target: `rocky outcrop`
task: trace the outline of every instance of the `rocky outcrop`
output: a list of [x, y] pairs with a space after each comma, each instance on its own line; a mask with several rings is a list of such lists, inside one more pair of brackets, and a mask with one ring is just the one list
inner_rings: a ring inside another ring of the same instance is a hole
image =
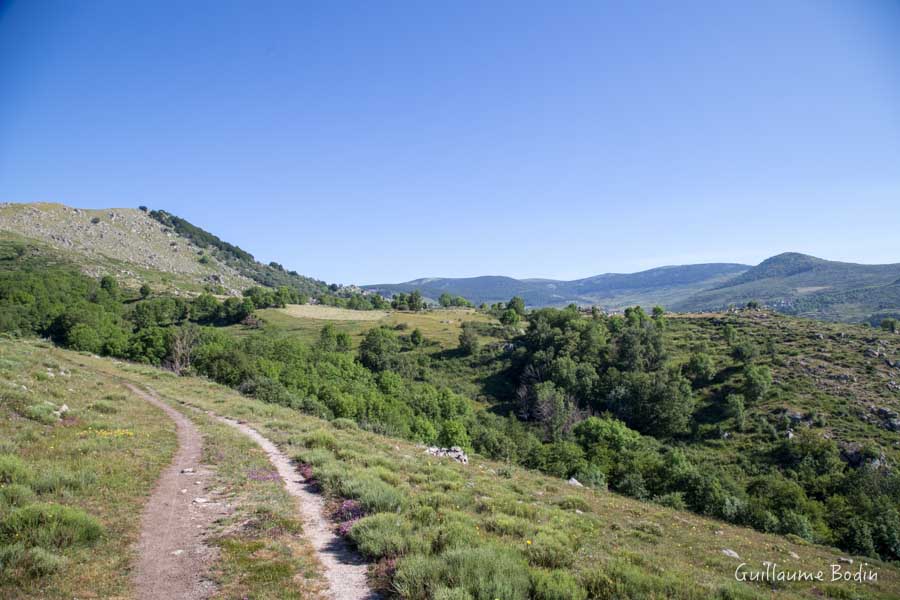
[[441, 457], [447, 457], [452, 459], [459, 463], [467, 465], [468, 463], [468, 457], [464, 450], [458, 446], [454, 446], [449, 448], [431, 447], [426, 448], [425, 451], [429, 455]]

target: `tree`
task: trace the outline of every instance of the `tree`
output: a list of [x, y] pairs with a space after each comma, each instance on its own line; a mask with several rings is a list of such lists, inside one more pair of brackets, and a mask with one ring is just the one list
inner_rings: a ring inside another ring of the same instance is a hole
[[513, 296], [507, 304], [506, 308], [514, 311], [520, 316], [524, 316], [526, 311], [524, 299], [518, 296]]
[[723, 336], [727, 344], [730, 346], [734, 344], [737, 338], [737, 331], [734, 326], [730, 324], [726, 324], [723, 329]]
[[709, 382], [714, 376], [716, 372], [715, 364], [713, 359], [708, 353], [701, 351], [695, 351], [690, 356], [684, 370], [687, 377], [691, 379], [694, 384], [699, 386]]
[[520, 320], [520, 314], [513, 309], [506, 309], [501, 315], [499, 321], [504, 325], [510, 326], [514, 326], [518, 324]]
[[729, 394], [726, 398], [726, 408], [728, 416], [734, 419], [736, 427], [738, 431], [743, 431], [745, 426], [745, 407], [744, 396], [740, 394]]
[[168, 361], [171, 368], [175, 373], [182, 374], [190, 368], [194, 351], [199, 344], [201, 339], [201, 333], [199, 327], [193, 324], [187, 324], [182, 327], [176, 329], [171, 338], [171, 347], [169, 353]]
[[759, 355], [759, 349], [757, 345], [751, 341], [746, 339], [743, 339], [732, 346], [732, 356], [736, 359], [745, 364], [748, 364], [754, 361]]
[[118, 283], [115, 278], [109, 275], [106, 275], [101, 278], [100, 283], [100, 287], [108, 294], [111, 299], [116, 300], [118, 299], [118, 291], [119, 293]]
[[451, 294], [445, 292], [440, 295], [439, 299], [439, 303], [442, 307], [446, 308], [451, 306], [453, 302], [453, 298]]
[[464, 354], [471, 355], [476, 354], [479, 349], [479, 342], [477, 334], [471, 326], [467, 322], [463, 324], [459, 339], [459, 348]]
[[141, 298], [144, 299], [148, 298], [152, 292], [151, 287], [146, 282], [140, 286], [139, 293]]
[[467, 449], [471, 449], [471, 441], [464, 425], [460, 420], [446, 420], [442, 425], [438, 440], [440, 445], [444, 447], [450, 447], [455, 446]]
[[744, 375], [743, 396], [749, 402], [754, 404], [762, 400], [768, 392], [772, 382], [772, 375], [770, 369], [765, 366], [759, 366], [747, 365], [744, 370]]
[[415, 328], [410, 335], [410, 341], [412, 345], [417, 347], [421, 345], [424, 341], [424, 336], [422, 332], [419, 328]]
[[883, 330], [888, 331], [892, 333], [897, 333], [900, 328], [900, 321], [895, 318], [886, 318], [881, 320], [880, 326]]
[[359, 348], [359, 359], [361, 363], [372, 371], [379, 372], [391, 369], [396, 363], [400, 349], [400, 345], [394, 333], [388, 329], [381, 326], [368, 331]]
[[414, 311], [420, 311], [424, 309], [424, 303], [422, 295], [419, 290], [415, 290], [408, 296], [408, 302], [409, 310]]
[[757, 310], [761, 307], [759, 301], [755, 300], [752, 300], [747, 302], [746, 307], [747, 309], [752, 310]]
[[321, 328], [318, 340], [316, 344], [317, 349], [322, 352], [333, 352], [337, 350], [337, 333], [334, 324], [328, 323]]

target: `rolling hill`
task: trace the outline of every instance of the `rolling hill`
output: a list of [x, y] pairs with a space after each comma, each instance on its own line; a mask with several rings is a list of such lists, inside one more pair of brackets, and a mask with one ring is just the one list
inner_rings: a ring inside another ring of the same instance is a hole
[[584, 305], [596, 304], [612, 310], [638, 304], [649, 305], [662, 304], [667, 305], [727, 281], [751, 268], [745, 265], [726, 263], [713, 263], [681, 266], [666, 266], [630, 274], [609, 273], [570, 281], [543, 279], [517, 279], [499, 276], [487, 276], [467, 278], [424, 278], [398, 284], [378, 284], [363, 287], [386, 294], [419, 290], [428, 298], [436, 298], [445, 292], [463, 296], [476, 304], [504, 302], [514, 295], [522, 296], [529, 306], [562, 306], [572, 303]]
[[688, 311], [715, 310], [731, 304], [742, 304], [755, 299], [784, 313], [829, 320], [858, 321], [868, 320], [874, 314], [883, 314], [900, 311], [900, 264], [870, 265], [831, 261], [798, 253], [784, 253], [770, 258], [732, 279], [708, 290], [703, 291], [670, 306], [673, 310]]
[[111, 273], [127, 283], [149, 283], [161, 284], [171, 291], [211, 291], [222, 294], [239, 295], [243, 289], [259, 284], [271, 287], [288, 286], [309, 295], [326, 290], [325, 283], [285, 269], [277, 263], [264, 264], [257, 261], [252, 255], [183, 219], [161, 210], [150, 211], [144, 208], [79, 209], [55, 203], [2, 203], [0, 207], [0, 232], [37, 241], [78, 262], [84, 272], [92, 276]]
[[427, 297], [434, 298], [445, 292], [464, 296], [477, 304], [507, 301], [513, 295], [523, 296], [528, 306], [598, 305], [608, 310], [618, 310], [635, 305], [652, 306], [657, 304], [676, 312], [701, 312], [718, 310], [756, 300], [783, 313], [833, 321], [878, 321], [881, 317], [900, 315], [900, 264], [870, 265], [831, 261], [799, 253], [783, 253], [768, 259], [754, 267], [728, 263], [719, 263], [662, 267], [631, 274], [607, 274], [571, 281], [540, 279], [517, 279], [496, 276], [464, 278], [424, 278], [398, 284], [378, 284], [364, 287], [386, 294], [419, 290]]

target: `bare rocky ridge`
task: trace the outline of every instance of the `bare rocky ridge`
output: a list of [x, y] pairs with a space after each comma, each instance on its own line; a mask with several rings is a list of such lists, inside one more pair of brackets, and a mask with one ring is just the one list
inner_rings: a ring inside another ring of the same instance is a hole
[[[110, 259], [145, 269], [183, 276], [199, 285], [211, 284], [220, 285], [233, 294], [253, 285], [253, 281], [208, 254], [211, 263], [205, 265], [200, 263], [200, 248], [165, 227], [140, 210], [123, 208], [98, 210], [77, 209], [58, 204], [22, 204], [0, 203], [0, 229], [42, 241], [59, 250], [76, 253], [84, 256], [83, 271], [94, 277], [110, 272], [97, 264], [99, 258], [104, 267], [111, 266], [104, 259]], [[119, 264], [115, 276], [125, 279], [140, 280], [139, 274]]]

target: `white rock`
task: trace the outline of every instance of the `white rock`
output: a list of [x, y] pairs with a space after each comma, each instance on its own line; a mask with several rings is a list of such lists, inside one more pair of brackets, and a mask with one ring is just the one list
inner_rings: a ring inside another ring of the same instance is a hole
[[569, 485], [577, 487], [583, 487], [583, 483], [582, 485], [578, 480], [573, 477], [566, 481]]
[[721, 552], [725, 555], [732, 558], [739, 559], [740, 559], [740, 556], [733, 550], [729, 549], [725, 548], [727, 549], [722, 549]]
[[198, 498], [194, 498], [193, 502], [199, 504], [204, 504], [209, 502], [209, 500], [205, 498], [201, 497], [196, 497]]

